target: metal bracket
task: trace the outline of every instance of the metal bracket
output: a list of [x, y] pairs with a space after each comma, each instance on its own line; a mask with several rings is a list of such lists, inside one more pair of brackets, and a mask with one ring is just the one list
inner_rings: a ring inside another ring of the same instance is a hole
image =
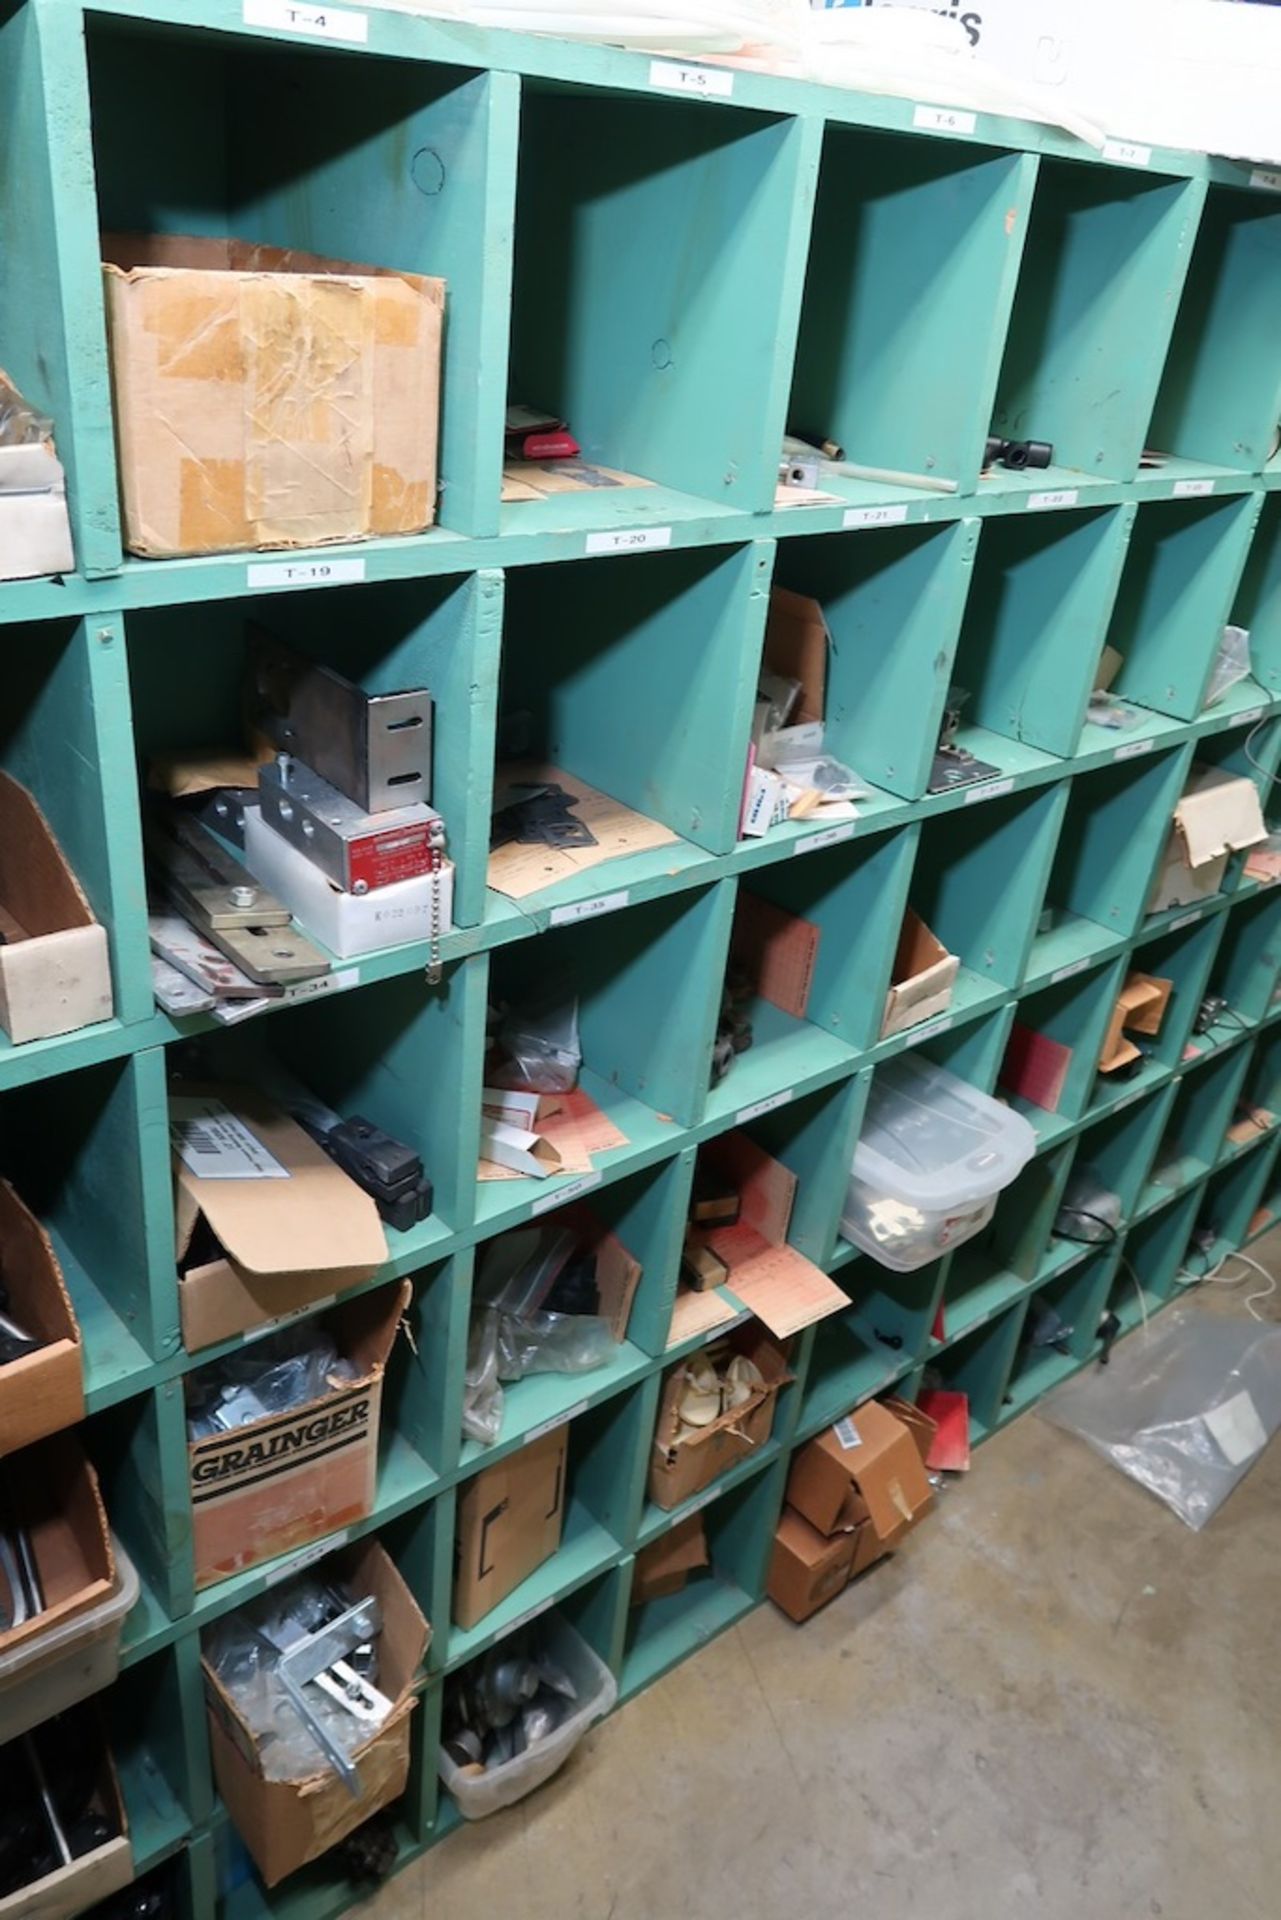
[[[349, 1756], [332, 1741], [328, 1730], [314, 1711], [304, 1689], [310, 1682], [318, 1682], [357, 1648], [376, 1637], [382, 1628], [381, 1607], [374, 1596], [368, 1596], [313, 1633], [306, 1634], [281, 1654], [277, 1668], [280, 1684], [311, 1736], [354, 1797], [360, 1794], [358, 1771]], [[391, 1706], [385, 1697], [347, 1667], [342, 1678], [325, 1688], [358, 1718], [373, 1726], [381, 1723]]]
[[376, 813], [430, 800], [434, 702], [425, 688], [370, 695], [335, 671], [316, 664], [259, 629], [249, 639], [249, 683], [252, 705], [251, 721], [260, 726], [275, 749], [295, 756], [364, 812]]

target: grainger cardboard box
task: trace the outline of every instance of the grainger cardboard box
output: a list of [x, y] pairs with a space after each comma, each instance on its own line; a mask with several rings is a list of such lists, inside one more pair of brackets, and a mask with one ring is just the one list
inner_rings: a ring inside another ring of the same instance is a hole
[[408, 1280], [349, 1301], [326, 1318], [341, 1355], [355, 1363], [357, 1381], [291, 1412], [254, 1421], [225, 1434], [188, 1443], [196, 1587], [201, 1588], [238, 1571], [301, 1546], [365, 1517], [373, 1509], [383, 1373], [413, 1286]]
[[185, 1348], [192, 1353], [243, 1331], [319, 1303], [372, 1277], [387, 1257], [387, 1243], [375, 1202], [338, 1167], [299, 1125], [256, 1090], [238, 1085], [180, 1082], [170, 1092], [170, 1125], [175, 1177], [175, 1222], [181, 1321]]
[[767, 1594], [792, 1621], [803, 1622], [834, 1598], [850, 1580], [855, 1547], [855, 1535], [847, 1532], [826, 1538], [790, 1506], [784, 1508], [778, 1524], [767, 1579]]
[[759, 1321], [751, 1320], [728, 1336], [732, 1347], [755, 1362], [765, 1382], [742, 1406], [723, 1413], [709, 1425], [680, 1436], [678, 1432], [678, 1408], [683, 1388], [684, 1362], [671, 1367], [665, 1379], [651, 1453], [648, 1480], [649, 1497], [668, 1511], [707, 1486], [713, 1479], [770, 1439], [779, 1389], [791, 1378], [787, 1366], [787, 1349]]
[[865, 1403], [802, 1448], [794, 1458], [787, 1486], [787, 1501], [824, 1536], [854, 1531], [869, 1521], [882, 1548], [892, 1546], [928, 1512], [934, 1501], [915, 1431], [875, 1400]]
[[0, 1270], [8, 1290], [10, 1311], [18, 1322], [46, 1343], [34, 1352], [5, 1365], [0, 1396], [0, 1457], [81, 1421], [85, 1412], [81, 1339], [68, 1290], [49, 1236], [7, 1181], [0, 1181]]
[[253, 1735], [207, 1661], [204, 1670], [213, 1769], [219, 1794], [268, 1887], [330, 1848], [405, 1791], [410, 1755], [410, 1719], [415, 1703], [415, 1683], [430, 1641], [431, 1629], [387, 1553], [375, 1542], [366, 1542], [327, 1565], [357, 1598], [372, 1594], [380, 1604], [383, 1625], [379, 1641], [379, 1687], [394, 1702], [390, 1718], [353, 1754], [359, 1789], [354, 1796], [318, 1753], [316, 1770], [304, 1778], [287, 1781], [265, 1780]]
[[0, 1025], [15, 1044], [66, 1033], [113, 1017], [113, 999], [107, 939], [34, 797], [7, 773], [0, 772], [0, 1017]]
[[126, 547], [150, 556], [298, 546], [420, 531], [434, 521], [444, 281], [384, 268], [366, 267], [234, 240], [158, 235], [104, 237], [104, 274]]
[[563, 1424], [464, 1481], [457, 1496], [453, 1619], [467, 1629], [481, 1620], [559, 1547], [564, 1517], [568, 1424]]

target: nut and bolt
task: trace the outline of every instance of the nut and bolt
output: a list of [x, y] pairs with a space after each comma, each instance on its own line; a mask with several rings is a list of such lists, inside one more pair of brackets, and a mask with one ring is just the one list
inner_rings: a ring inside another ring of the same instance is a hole
[[258, 898], [258, 888], [249, 885], [239, 884], [232, 887], [229, 891], [229, 896], [232, 906], [239, 909], [247, 909], [253, 906]]

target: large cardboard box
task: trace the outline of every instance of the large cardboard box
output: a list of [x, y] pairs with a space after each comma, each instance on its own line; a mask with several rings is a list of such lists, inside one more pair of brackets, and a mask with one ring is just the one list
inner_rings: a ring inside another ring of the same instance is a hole
[[299, 546], [421, 531], [434, 521], [444, 281], [225, 239], [156, 235], [104, 237], [105, 282], [126, 545], [133, 552], [154, 556]]
[[820, 1534], [852, 1533], [868, 1521], [882, 1547], [894, 1546], [932, 1507], [933, 1497], [915, 1432], [884, 1405], [870, 1400], [806, 1445], [795, 1455], [787, 1486], [787, 1500]]
[[648, 1481], [649, 1496], [664, 1510], [672, 1509], [708, 1485], [714, 1478], [763, 1445], [771, 1435], [779, 1389], [789, 1380], [786, 1344], [774, 1338], [760, 1321], [751, 1320], [728, 1336], [729, 1345], [755, 1362], [765, 1382], [742, 1406], [725, 1412], [709, 1425], [680, 1436], [678, 1410], [683, 1389], [684, 1361], [671, 1368], [665, 1378], [651, 1454]]
[[1147, 909], [1151, 913], [1204, 900], [1220, 891], [1231, 854], [1261, 843], [1268, 837], [1258, 793], [1251, 779], [1227, 775], [1212, 766], [1196, 765], [1174, 812], [1173, 823]]
[[470, 1628], [483, 1618], [559, 1548], [564, 1516], [566, 1463], [569, 1429], [566, 1422], [462, 1483], [457, 1500], [453, 1616], [459, 1627]]
[[0, 1270], [9, 1296], [9, 1310], [18, 1323], [45, 1343], [34, 1352], [4, 1366], [0, 1396], [0, 1457], [81, 1421], [85, 1412], [81, 1339], [66, 1284], [49, 1236], [7, 1181], [0, 1181]]
[[238, 1085], [179, 1082], [170, 1091], [170, 1123], [175, 1179], [175, 1224], [181, 1322], [185, 1347], [193, 1352], [254, 1327], [299, 1312], [372, 1277], [387, 1257], [387, 1243], [375, 1202], [292, 1119], [256, 1090]]
[[134, 1861], [125, 1807], [118, 1777], [92, 1703], [78, 1711], [75, 1736], [94, 1743], [97, 1754], [97, 1779], [91, 1809], [105, 1816], [112, 1831], [111, 1838], [53, 1871], [0, 1899], [0, 1920], [71, 1920], [129, 1885], [134, 1877]]
[[945, 1012], [950, 1005], [959, 967], [959, 958], [949, 953], [920, 917], [908, 907], [901, 926], [881, 1030], [882, 1039]]
[[790, 1619], [799, 1623], [809, 1618], [844, 1588], [850, 1578], [855, 1548], [855, 1534], [846, 1532], [830, 1538], [818, 1532], [800, 1513], [785, 1505], [778, 1524], [767, 1579], [767, 1594]]
[[385, 1366], [413, 1288], [407, 1280], [348, 1301], [327, 1318], [340, 1354], [353, 1362], [359, 1377], [350, 1385], [285, 1414], [258, 1419], [228, 1433], [188, 1443], [196, 1588], [307, 1544], [369, 1515], [375, 1492], [382, 1384]]
[[415, 1703], [415, 1685], [431, 1638], [430, 1627], [386, 1552], [376, 1542], [367, 1542], [331, 1563], [335, 1574], [357, 1598], [372, 1594], [380, 1604], [383, 1625], [379, 1641], [379, 1687], [394, 1703], [390, 1717], [353, 1755], [359, 1787], [355, 1795], [320, 1757], [314, 1773], [294, 1781], [265, 1780], [253, 1735], [207, 1661], [204, 1666], [212, 1761], [218, 1793], [267, 1886], [273, 1886], [294, 1870], [321, 1855], [405, 1791], [410, 1757], [410, 1719]]
[[107, 938], [60, 849], [51, 828], [32, 795], [7, 773], [0, 772], [0, 995], [0, 1024], [14, 1044], [66, 1033], [113, 1017], [113, 999]]

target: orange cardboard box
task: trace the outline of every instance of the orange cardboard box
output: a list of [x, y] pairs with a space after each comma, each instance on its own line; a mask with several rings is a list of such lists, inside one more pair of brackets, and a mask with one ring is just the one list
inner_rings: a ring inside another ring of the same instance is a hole
[[779, 1520], [767, 1580], [767, 1594], [788, 1617], [799, 1623], [809, 1618], [838, 1594], [851, 1578], [856, 1535], [844, 1532], [829, 1538], [818, 1532], [802, 1515], [790, 1507], [785, 1507]]
[[892, 1545], [928, 1511], [934, 1502], [916, 1436], [892, 1411], [874, 1400], [866, 1402], [797, 1452], [787, 1484], [787, 1499], [823, 1536], [852, 1531], [869, 1520], [882, 1547]]

